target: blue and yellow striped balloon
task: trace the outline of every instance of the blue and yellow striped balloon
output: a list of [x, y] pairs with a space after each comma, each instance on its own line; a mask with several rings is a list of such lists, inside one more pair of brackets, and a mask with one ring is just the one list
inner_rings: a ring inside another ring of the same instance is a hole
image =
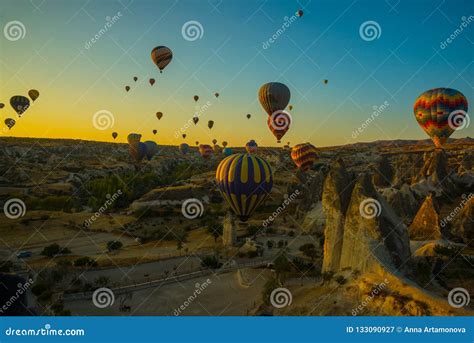
[[218, 186], [222, 195], [240, 220], [246, 221], [269, 194], [273, 185], [273, 180], [271, 167], [263, 158], [248, 154], [234, 154], [223, 159], [216, 170], [216, 178]]

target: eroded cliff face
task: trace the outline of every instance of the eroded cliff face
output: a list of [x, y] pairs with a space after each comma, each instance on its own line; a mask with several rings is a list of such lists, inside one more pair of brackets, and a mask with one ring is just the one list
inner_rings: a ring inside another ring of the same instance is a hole
[[454, 219], [451, 225], [451, 233], [461, 239], [461, 241], [471, 247], [474, 247], [474, 197], [472, 193], [463, 198], [461, 202], [459, 207], [461, 208], [460, 213], [455, 215]]
[[410, 249], [407, 228], [403, 222], [380, 194], [376, 191], [369, 174], [363, 174], [358, 179], [354, 187], [349, 205], [346, 214], [342, 250], [340, 264], [341, 269], [350, 269], [365, 272], [375, 271], [379, 268], [386, 268], [404, 271], [410, 258]]
[[337, 160], [332, 166], [324, 183], [322, 197], [322, 204], [326, 219], [324, 234], [325, 237], [324, 246], [323, 272], [327, 272], [339, 270], [343, 239], [344, 229], [345, 213], [350, 200], [350, 196], [353, 184], [353, 179], [346, 169], [342, 160]]
[[409, 233], [410, 239], [415, 240], [437, 240], [442, 238], [442, 236], [437, 206], [435, 206], [432, 194], [428, 195], [419, 209], [414, 219], [409, 228]]

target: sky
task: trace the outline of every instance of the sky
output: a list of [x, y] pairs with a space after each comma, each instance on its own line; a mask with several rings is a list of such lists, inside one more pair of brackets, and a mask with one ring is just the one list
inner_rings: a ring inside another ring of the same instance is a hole
[[[5, 106], [0, 112], [1, 119], [14, 118], [17, 124], [10, 130], [2, 130], [2, 136], [84, 139], [112, 142], [112, 132], [118, 132], [117, 142], [125, 142], [129, 132], [141, 133], [144, 140], [155, 140], [158, 144], [209, 143], [214, 139], [228, 141], [230, 146], [239, 146], [254, 138], [260, 146], [278, 146], [276, 139], [267, 127], [267, 117], [258, 100], [258, 90], [262, 84], [274, 81], [285, 83], [291, 91], [292, 123], [282, 142], [294, 144], [308, 142], [318, 146], [340, 145], [362, 141], [427, 138], [413, 116], [413, 102], [423, 91], [438, 87], [455, 88], [463, 93], [469, 101], [474, 99], [474, 16], [474, 2], [467, 0], [334, 1], [274, 0], [128, 0], [114, 1], [69, 0], [2, 0], [0, 11], [0, 100]], [[40, 96], [20, 119], [8, 104], [12, 95], [26, 95], [29, 89], [39, 89]], [[173, 59], [161, 75], [149, 56], [151, 50], [161, 44], [173, 50]], [[454, 133], [452, 137], [474, 136], [474, 124]], [[22, 24], [19, 36], [13, 36], [6, 30], [11, 21]], [[183, 26], [197, 23], [198, 36], [183, 35]], [[199, 109], [201, 113], [198, 125], [188, 124]], [[375, 28], [375, 35], [361, 29], [367, 26]], [[108, 23], [113, 22], [103, 35], [98, 32]], [[208, 119], [216, 122], [211, 131], [207, 127]], [[294, 16], [298, 8], [304, 11], [302, 18]], [[147, 81], [152, 77], [157, 80], [152, 88]], [[154, 114], [163, 111], [163, 118], [159, 121]], [[194, 94], [200, 97], [198, 103], [193, 100]], [[132, 88], [129, 92], [124, 91], [127, 84]]]

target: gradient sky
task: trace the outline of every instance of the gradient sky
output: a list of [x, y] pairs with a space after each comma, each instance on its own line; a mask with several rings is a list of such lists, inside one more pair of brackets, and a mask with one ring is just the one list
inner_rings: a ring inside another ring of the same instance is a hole
[[[186, 129], [188, 143], [227, 140], [230, 145], [241, 145], [253, 138], [261, 145], [277, 145], [266, 123], [267, 115], [258, 103], [257, 92], [262, 84], [271, 81], [283, 82], [290, 87], [293, 124], [282, 141], [293, 144], [309, 141], [318, 147], [381, 139], [422, 139], [427, 137], [415, 121], [412, 110], [413, 101], [424, 91], [436, 87], [450, 87], [460, 90], [471, 102], [474, 98], [474, 19], [444, 50], [439, 47], [474, 11], [474, 2], [469, 0], [335, 1], [257, 0], [154, 0], [116, 1], [2, 0], [0, 11], [0, 29], [11, 21], [20, 21], [27, 28], [24, 39], [10, 41], [0, 34], [0, 102], [7, 104], [0, 112], [2, 121], [8, 117], [17, 119], [17, 125], [3, 136], [73, 138], [112, 141], [111, 132], [119, 132], [117, 141], [124, 142], [129, 132], [143, 133], [143, 140], [153, 139], [162, 144], [180, 144], [183, 138], [175, 138], [175, 132], [184, 126], [197, 110], [193, 95], [200, 95], [199, 106], [210, 100], [211, 105], [202, 115], [199, 124]], [[11, 95], [24, 94], [31, 88], [39, 89], [41, 96], [21, 118], [17, 118], [9, 104]], [[174, 53], [174, 59], [161, 75], [150, 59], [151, 49], [158, 45], [168, 46]], [[202, 39], [186, 41], [181, 32], [182, 25], [191, 20], [198, 21], [204, 29]], [[108, 110], [114, 115], [114, 127], [102, 131], [95, 128], [92, 119], [95, 112]], [[382, 30], [379, 39], [365, 41], [360, 37], [359, 28], [365, 21], [376, 21]], [[386, 102], [390, 105], [354, 140], [351, 133], [363, 124], [376, 106]], [[261, 46], [300, 8], [304, 10], [304, 16], [295, 20], [266, 50]], [[119, 12], [123, 15], [89, 50], [84, 45], [105, 26], [107, 16], [112, 17]], [[452, 137], [474, 136], [474, 122], [469, 127], [454, 133]], [[211, 132], [206, 123], [211, 119], [216, 122]], [[165, 115], [159, 122], [155, 116], [157, 110]], [[157, 80], [151, 88], [147, 80], [152, 76]], [[133, 87], [129, 93], [124, 91], [125, 84]], [[139, 82], [133, 83], [132, 76], [139, 76]], [[217, 100], [213, 95], [216, 90], [221, 94]], [[153, 137], [152, 129], [158, 129], [158, 134]], [[252, 114], [250, 121], [244, 116], [248, 113]]]

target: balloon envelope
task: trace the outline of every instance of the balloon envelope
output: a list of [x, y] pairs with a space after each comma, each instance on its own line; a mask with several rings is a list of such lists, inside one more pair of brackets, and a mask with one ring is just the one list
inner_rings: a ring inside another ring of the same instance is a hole
[[291, 116], [287, 113], [283, 111], [279, 111], [268, 117], [267, 124], [270, 130], [277, 139], [278, 143], [281, 139], [286, 133], [288, 131], [291, 124]]
[[113, 132], [112, 135], [113, 139], [116, 139], [118, 135], [118, 133], [117, 132]]
[[146, 151], [145, 153], [148, 160], [151, 160], [154, 155], [158, 152], [158, 145], [153, 141], [145, 141], [144, 143], [146, 147]]
[[255, 140], [249, 140], [251, 141], [247, 142], [245, 147], [247, 152], [250, 154], [256, 152], [258, 147], [257, 142], [256, 144]]
[[259, 100], [262, 106], [269, 116], [273, 114], [276, 111], [280, 110], [284, 110], [287, 106], [290, 100], [291, 95], [289, 90], [287, 86], [281, 83], [277, 82], [271, 82], [265, 84], [260, 88], [259, 93]]
[[161, 112], [156, 112], [156, 115], [159, 121], [163, 116], [163, 113]]
[[246, 221], [269, 194], [273, 185], [272, 171], [270, 165], [262, 158], [253, 155], [245, 154], [233, 154], [222, 160], [217, 169], [216, 174], [216, 180], [220, 191], [222, 195], [234, 212], [242, 221]]
[[30, 102], [28, 98], [24, 96], [17, 95], [12, 97], [11, 96], [10, 102], [11, 106], [20, 117], [27, 110], [30, 105]]
[[29, 90], [28, 94], [30, 98], [31, 98], [33, 102], [34, 101], [39, 97], [39, 91], [35, 90], [36, 89], [32, 89], [30, 90]]
[[304, 171], [309, 170], [317, 159], [317, 151], [315, 147], [309, 143], [299, 144], [294, 146], [291, 151], [291, 157], [296, 166], [300, 169]]
[[210, 128], [211, 130], [214, 124], [214, 121], [213, 120], [209, 120], [208, 123], [209, 130]]
[[152, 50], [151, 54], [151, 58], [152, 60], [159, 69], [161, 73], [165, 67], [171, 62], [173, 56], [172, 52], [168, 47], [164, 46], [157, 46]]
[[233, 152], [231, 148], [226, 147], [226, 148], [223, 149], [223, 153], [225, 156], [229, 156], [232, 155]]
[[441, 148], [449, 137], [458, 127], [462, 125], [468, 110], [468, 103], [466, 97], [460, 92], [454, 89], [444, 88], [435, 88], [427, 91], [421, 94], [416, 100], [414, 104], [414, 114], [417, 121], [420, 126], [431, 138], [437, 148]]
[[150, 85], [153, 86], [155, 82], [155, 79], [154, 78], [150, 78], [149, 81]]
[[11, 118], [6, 118], [8, 119], [5, 119], [4, 123], [6, 124], [9, 129], [10, 129], [14, 126], [16, 122], [15, 120]]
[[212, 155], [213, 151], [212, 147], [209, 145], [205, 144], [201, 144], [200, 146], [199, 144], [199, 152], [202, 157], [206, 159], [207, 159]]

